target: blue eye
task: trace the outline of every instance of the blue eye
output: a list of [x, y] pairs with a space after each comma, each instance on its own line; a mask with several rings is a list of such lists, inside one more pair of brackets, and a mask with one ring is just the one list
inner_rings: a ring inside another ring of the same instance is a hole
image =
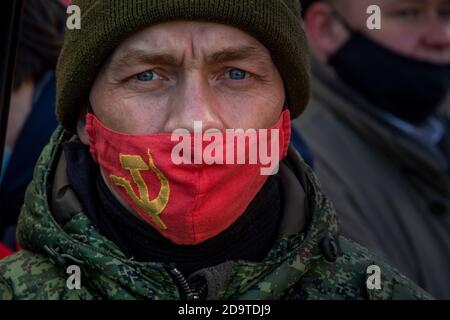
[[152, 71], [146, 71], [141, 73], [136, 76], [139, 81], [147, 82], [150, 81], [154, 80], [156, 77], [154, 72]]
[[247, 73], [245, 71], [238, 69], [233, 69], [228, 72], [230, 79], [237, 80], [244, 80], [246, 77]]

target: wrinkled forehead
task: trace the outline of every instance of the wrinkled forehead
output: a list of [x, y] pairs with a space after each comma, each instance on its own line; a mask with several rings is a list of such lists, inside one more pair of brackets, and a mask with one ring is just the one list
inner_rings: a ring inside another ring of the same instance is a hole
[[230, 60], [251, 59], [268, 63], [272, 57], [269, 50], [260, 42], [249, 34], [237, 28], [227, 25], [217, 23], [180, 20], [162, 23], [147, 27], [125, 38], [117, 47], [111, 56], [110, 60], [115, 66], [122, 67], [135, 62], [144, 62], [150, 59], [154, 62], [173, 65], [180, 64], [186, 59], [199, 60], [205, 63], [225, 62]]

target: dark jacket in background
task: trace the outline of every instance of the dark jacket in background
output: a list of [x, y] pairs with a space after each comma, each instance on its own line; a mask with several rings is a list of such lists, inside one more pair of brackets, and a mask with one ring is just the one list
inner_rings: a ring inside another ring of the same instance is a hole
[[302, 135], [313, 152], [315, 169], [326, 193], [335, 205], [343, 234], [373, 250], [437, 298], [450, 298], [450, 194], [449, 171], [450, 138], [447, 121], [441, 120], [445, 133], [438, 145], [426, 144], [388, 123], [372, 106], [350, 89], [337, 81], [329, 71], [315, 62], [314, 66], [313, 99], [305, 114], [296, 123]]
[[312, 153], [310, 149], [304, 140], [301, 136], [298, 130], [293, 125], [291, 132], [291, 143], [294, 148], [298, 151], [306, 163], [307, 164], [312, 168], [314, 167], [314, 159]]
[[55, 113], [55, 97], [56, 93], [54, 72], [48, 72], [37, 85], [34, 93], [32, 110], [26, 121], [15, 146], [0, 187], [0, 241], [10, 248], [15, 250], [15, 227], [20, 210], [24, 202], [24, 196], [26, 188], [32, 179], [35, 164], [43, 148], [47, 143], [57, 124]]

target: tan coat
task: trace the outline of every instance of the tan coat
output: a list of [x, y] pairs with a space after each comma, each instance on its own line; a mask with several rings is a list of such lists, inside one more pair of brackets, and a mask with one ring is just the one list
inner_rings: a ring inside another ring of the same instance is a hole
[[438, 148], [425, 145], [363, 110], [368, 107], [367, 102], [336, 81], [331, 73], [316, 64], [313, 68], [314, 80], [312, 101], [306, 112], [295, 124], [311, 149], [315, 158], [315, 169], [326, 193], [335, 205], [343, 234], [370, 248], [436, 297], [450, 299], [450, 201], [449, 162], [450, 136], [448, 132]]

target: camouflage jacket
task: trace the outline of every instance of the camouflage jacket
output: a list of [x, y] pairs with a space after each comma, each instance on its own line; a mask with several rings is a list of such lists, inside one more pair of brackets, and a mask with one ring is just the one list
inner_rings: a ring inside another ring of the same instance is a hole
[[[64, 224], [58, 223], [50, 204], [55, 173], [62, 151], [62, 143], [70, 138], [68, 133], [58, 128], [43, 151], [36, 167], [33, 180], [28, 187], [18, 226], [18, 239], [24, 250], [0, 262], [0, 299], [187, 299], [191, 298], [267, 300], [278, 299], [429, 299], [429, 295], [401, 275], [397, 271], [378, 260], [365, 249], [353, 242], [339, 236], [335, 212], [320, 188], [313, 174], [296, 153], [292, 150], [282, 166], [284, 171], [282, 179], [286, 180], [286, 174], [303, 190], [304, 198], [291, 189], [282, 188], [289, 197], [284, 202], [284, 211], [291, 209], [291, 216], [283, 216], [281, 233], [263, 262], [231, 261], [197, 272], [186, 279], [176, 270], [155, 262], [138, 262], [125, 256], [116, 245], [101, 235], [85, 215], [81, 206], [73, 212]], [[368, 279], [367, 267], [376, 264], [381, 270], [381, 289], [368, 290], [366, 283]], [[79, 266], [81, 285], [79, 290], [68, 286], [70, 276], [66, 270], [69, 265]], [[303, 220], [296, 211], [307, 211]]]

